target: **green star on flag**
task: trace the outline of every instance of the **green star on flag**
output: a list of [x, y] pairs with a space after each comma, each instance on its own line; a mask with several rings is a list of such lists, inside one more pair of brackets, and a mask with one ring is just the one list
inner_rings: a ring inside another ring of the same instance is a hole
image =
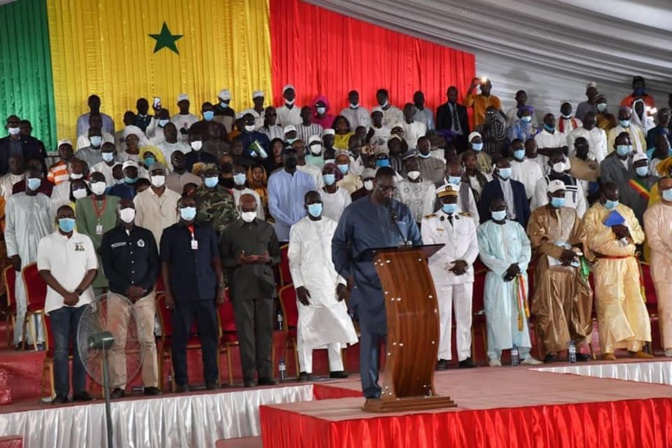
[[161, 29], [160, 34], [149, 34], [150, 37], [156, 40], [156, 44], [154, 48], [154, 53], [156, 53], [162, 49], [167, 48], [179, 55], [179, 52], [176, 43], [177, 40], [181, 39], [184, 35], [173, 35], [168, 28], [166, 22], [164, 22]]

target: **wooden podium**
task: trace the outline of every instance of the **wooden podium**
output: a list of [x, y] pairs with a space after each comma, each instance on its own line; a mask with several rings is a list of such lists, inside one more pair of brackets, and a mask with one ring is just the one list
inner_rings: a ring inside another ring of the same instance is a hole
[[386, 346], [386, 366], [382, 378], [382, 393], [380, 399], [367, 399], [363, 410], [376, 413], [424, 410], [458, 406], [447, 396], [437, 396], [434, 387], [434, 373], [437, 360], [440, 333], [437, 295], [428, 266], [428, 258], [444, 246], [440, 244], [424, 246], [372, 249], [373, 262], [381, 283], [385, 300], [388, 332]]

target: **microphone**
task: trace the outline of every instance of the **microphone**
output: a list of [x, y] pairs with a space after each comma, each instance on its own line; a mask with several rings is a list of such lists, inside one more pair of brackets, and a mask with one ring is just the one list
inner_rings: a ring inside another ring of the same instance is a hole
[[398, 224], [397, 219], [397, 214], [395, 210], [389, 205], [388, 206], [387, 205], [388, 209], [389, 210], [391, 219], [397, 231], [403, 242], [403, 245], [407, 246], [410, 244], [409, 243], [406, 238]]

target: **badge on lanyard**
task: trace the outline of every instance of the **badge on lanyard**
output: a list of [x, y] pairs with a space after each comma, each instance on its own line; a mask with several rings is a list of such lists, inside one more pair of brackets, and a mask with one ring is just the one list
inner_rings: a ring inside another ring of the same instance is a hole
[[198, 250], [198, 241], [194, 239], [192, 239], [191, 242], [191, 249], [194, 250]]
[[194, 250], [198, 250], [198, 242], [195, 238], [195, 230], [192, 224], [188, 228], [189, 231], [191, 236], [191, 249]]
[[102, 235], [103, 233], [103, 228], [102, 224], [98, 223], [96, 226], [96, 231], [95, 229], [96, 235]]

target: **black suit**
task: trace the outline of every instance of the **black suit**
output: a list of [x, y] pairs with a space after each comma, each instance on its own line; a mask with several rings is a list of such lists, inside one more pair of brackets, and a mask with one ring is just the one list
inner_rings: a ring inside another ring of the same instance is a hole
[[[467, 109], [464, 105], [455, 103], [460, 126], [462, 130], [462, 135], [456, 137], [455, 142], [458, 154], [468, 149], [468, 143], [467, 138], [470, 132]], [[452, 115], [449, 103], [445, 103], [437, 108], [436, 115], [436, 127], [437, 131], [450, 131], [452, 128]]]
[[[41, 160], [43, 168], [46, 167], [44, 158], [41, 150], [40, 141], [32, 137], [21, 136], [23, 158], [25, 162], [30, 158], [36, 158]], [[10, 137], [8, 136], [0, 139], [0, 175], [7, 174], [9, 169], [8, 164], [10, 153]]]
[[[516, 216], [515, 220], [526, 230], [529, 218], [531, 214], [524, 185], [516, 180], [510, 180], [513, 195], [514, 205]], [[504, 199], [504, 195], [498, 178], [496, 178], [486, 184], [483, 188], [479, 204], [479, 212], [481, 224], [491, 219], [490, 204], [491, 200], [498, 197]]]

